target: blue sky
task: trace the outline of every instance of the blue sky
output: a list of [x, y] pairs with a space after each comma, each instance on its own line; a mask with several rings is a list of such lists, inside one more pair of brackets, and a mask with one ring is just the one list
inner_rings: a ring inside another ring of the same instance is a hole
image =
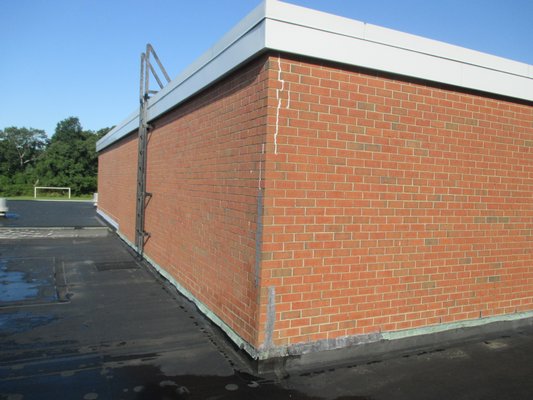
[[[152, 43], [171, 78], [176, 76], [256, 6], [260, 0], [12, 0], [0, 0], [0, 80], [2, 91], [0, 98], [0, 129], [10, 126], [43, 128], [49, 135], [53, 134], [57, 122], [70, 116], [78, 116], [85, 129], [95, 130], [119, 123], [138, 107], [139, 57], [147, 42]], [[291, 3], [430, 38], [527, 63], [533, 65], [533, 0], [286, 0]]]

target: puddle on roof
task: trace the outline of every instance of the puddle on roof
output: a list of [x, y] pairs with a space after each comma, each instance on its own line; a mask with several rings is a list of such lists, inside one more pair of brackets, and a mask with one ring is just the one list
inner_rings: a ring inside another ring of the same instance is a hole
[[54, 302], [58, 300], [57, 292], [55, 286], [54, 267], [52, 259], [13, 259], [11, 260], [0, 260], [0, 307], [22, 303], [43, 303]]
[[0, 263], [0, 301], [5, 302], [16, 302], [25, 300], [29, 298], [35, 297], [38, 295], [40, 282], [27, 281], [25, 273], [18, 271], [11, 271], [8, 269], [7, 262], [2, 260]]
[[40, 326], [48, 324], [57, 318], [53, 315], [41, 315], [28, 312], [23, 312], [19, 311], [14, 313], [0, 314], [0, 336], [8, 336], [14, 334], [18, 334], [29, 331]]
[[20, 215], [16, 213], [10, 212], [8, 212], [3, 215], [3, 218], [8, 219], [19, 219], [20, 217]]
[[[96, 389], [92, 392], [80, 393], [81, 398], [149, 400], [220, 399], [266, 399], [318, 400], [319, 397], [309, 396], [296, 390], [284, 387], [280, 383], [260, 378], [244, 373], [235, 370], [232, 375], [222, 376], [210, 376], [182, 375], [170, 376], [166, 375], [155, 365], [137, 365], [113, 368], [101, 368], [100, 373], [100, 380], [112, 380], [111, 393], [102, 391], [94, 385]], [[83, 371], [76, 371], [74, 375], [65, 377], [64, 384], [77, 380], [83, 385], [87, 380]]]

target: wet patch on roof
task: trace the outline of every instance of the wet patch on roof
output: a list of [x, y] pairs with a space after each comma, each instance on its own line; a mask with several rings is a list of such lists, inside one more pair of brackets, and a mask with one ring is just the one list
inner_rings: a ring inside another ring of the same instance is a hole
[[61, 285], [56, 284], [56, 277], [63, 275], [56, 273], [55, 262], [55, 258], [14, 258], [0, 260], [0, 308], [8, 306], [50, 303], [61, 301], [58, 291], [58, 286], [62, 287], [65, 286], [64, 278]]
[[0, 314], [0, 337], [10, 336], [10, 335], [23, 333], [44, 325], [48, 324], [57, 318], [52, 314], [41, 315], [30, 312], [25, 312], [17, 311], [19, 312]]

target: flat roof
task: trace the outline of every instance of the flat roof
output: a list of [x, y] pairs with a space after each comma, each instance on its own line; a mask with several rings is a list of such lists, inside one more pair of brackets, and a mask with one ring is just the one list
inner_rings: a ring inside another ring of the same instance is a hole
[[[533, 66], [480, 52], [334, 15], [274, 0], [265, 0], [213, 46], [159, 92], [150, 99], [148, 105], [148, 121], [152, 120], [214, 83], [251, 59], [267, 51], [276, 51], [341, 63], [460, 87], [533, 102]], [[138, 128], [139, 111], [137, 110], [97, 142], [97, 151], [101, 151]]]

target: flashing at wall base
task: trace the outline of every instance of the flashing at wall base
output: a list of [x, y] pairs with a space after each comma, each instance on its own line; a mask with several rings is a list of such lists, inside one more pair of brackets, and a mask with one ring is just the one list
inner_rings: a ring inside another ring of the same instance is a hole
[[389, 359], [420, 351], [429, 351], [471, 341], [493, 339], [511, 331], [533, 327], [533, 312], [521, 312], [510, 314], [479, 319], [393, 332], [368, 334], [293, 345], [281, 348], [269, 349], [268, 354], [259, 354], [260, 358], [257, 367], [258, 373], [267, 373], [275, 370], [287, 373], [339, 365], [357, 362], [365, 362]]
[[[483, 337], [507, 330], [528, 326], [533, 326], [533, 311], [508, 314], [397, 331], [389, 332], [379, 332], [361, 335], [349, 336], [303, 343], [298, 343], [287, 346], [274, 346], [270, 344], [256, 348], [239, 336], [236, 332], [190, 292], [179, 283], [163, 268], [144, 253], [143, 258], [164, 278], [169, 282], [184, 296], [190, 301], [210, 320], [221, 329], [238, 348], [242, 349], [254, 360], [258, 361], [257, 368], [259, 372], [265, 372], [281, 368], [285, 370], [301, 369], [310, 366], [334, 364], [348, 360], [358, 360], [373, 357], [384, 358], [424, 348], [430, 348], [447, 344], [463, 342], [478, 337]], [[127, 245], [136, 250], [136, 246], [123, 235], [118, 228], [118, 223], [101, 210], [97, 210], [98, 214], [116, 229], [116, 233]]]
[[117, 221], [116, 221], [106, 213], [102, 210], [99, 208], [97, 208], [96, 211], [97, 214], [108, 224], [114, 229], [118, 232], [119, 232], [119, 225]]

